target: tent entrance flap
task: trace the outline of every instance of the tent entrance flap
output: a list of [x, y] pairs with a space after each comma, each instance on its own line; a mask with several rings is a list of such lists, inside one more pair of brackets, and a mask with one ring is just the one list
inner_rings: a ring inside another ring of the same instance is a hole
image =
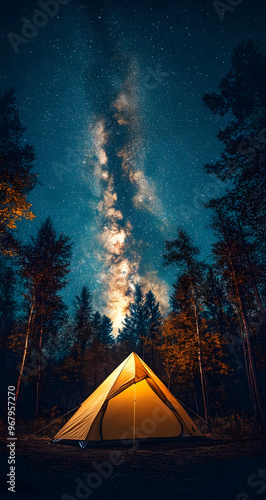
[[110, 400], [103, 419], [102, 430], [104, 440], [128, 440], [154, 438], [165, 437], [178, 437], [182, 432], [182, 427], [173, 412], [164, 404], [147, 383], [146, 378], [140, 382], [133, 384], [127, 389], [114, 398]]

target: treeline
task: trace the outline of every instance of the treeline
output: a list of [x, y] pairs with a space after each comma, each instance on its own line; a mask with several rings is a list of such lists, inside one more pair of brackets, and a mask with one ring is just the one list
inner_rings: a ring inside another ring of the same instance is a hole
[[0, 167], [1, 171], [0, 214], [1, 255], [0, 312], [1, 355], [6, 367], [5, 379], [17, 387], [18, 412], [28, 416], [36, 416], [57, 406], [61, 412], [72, 408], [89, 395], [130, 352], [136, 351], [166, 383], [179, 399], [207, 420], [218, 415], [238, 415], [243, 412], [248, 416], [255, 416], [261, 424], [265, 421], [266, 382], [265, 245], [265, 230], [266, 90], [265, 86], [266, 58], [252, 42], [240, 43], [234, 50], [230, 72], [221, 80], [218, 93], [206, 94], [202, 99], [213, 113], [228, 117], [227, 125], [216, 135], [224, 148], [220, 158], [215, 164], [207, 164], [204, 169], [224, 182], [224, 195], [209, 201], [205, 208], [209, 211], [216, 240], [212, 248], [212, 259], [208, 262], [201, 260], [200, 251], [187, 231], [179, 227], [175, 240], [166, 242], [162, 263], [173, 268], [173, 289], [170, 314], [163, 318], [157, 298], [150, 290], [145, 296], [140, 284], [136, 287], [133, 299], [118, 336], [114, 339], [111, 320], [93, 308], [93, 298], [85, 282], [79, 296], [74, 299], [74, 314], [70, 316], [60, 294], [67, 283], [71, 262], [71, 242], [65, 234], [57, 235], [49, 217], [29, 243], [23, 245], [16, 234], [16, 221], [23, 217], [31, 219], [33, 215], [27, 197], [36, 184], [37, 177], [33, 170], [34, 150], [22, 141], [23, 131], [16, 109], [13, 90], [5, 92], [0, 98]]

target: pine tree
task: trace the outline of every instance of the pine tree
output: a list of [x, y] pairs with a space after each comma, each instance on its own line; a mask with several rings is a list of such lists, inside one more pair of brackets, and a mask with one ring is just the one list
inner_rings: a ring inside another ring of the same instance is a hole
[[[192, 295], [190, 277], [185, 273], [179, 275], [174, 287], [174, 291], [173, 298], [176, 302], [175, 309], [164, 321], [163, 325], [162, 338], [159, 348], [166, 366], [170, 384], [171, 380], [170, 374], [175, 374], [179, 381], [180, 385], [184, 386], [189, 390], [194, 391], [197, 408], [198, 406], [197, 396], [198, 378], [202, 382], [200, 367], [199, 363], [201, 360], [202, 366], [202, 373], [204, 385], [206, 389], [206, 403], [208, 394], [207, 387], [207, 375], [209, 380], [213, 380], [215, 375], [227, 374], [228, 369], [225, 359], [222, 339], [219, 331], [210, 328], [210, 326], [205, 316], [204, 299], [204, 287], [202, 287], [202, 296], [197, 292], [198, 321], [199, 335], [195, 323], [195, 307], [194, 302], [195, 298]], [[199, 349], [201, 357], [199, 359]]]
[[3, 380], [7, 380], [9, 384], [17, 379], [15, 371], [16, 363], [16, 352], [12, 345], [12, 337], [17, 329], [18, 317], [17, 277], [16, 274], [16, 269], [14, 265], [14, 258], [8, 258], [8, 256], [0, 255], [0, 358], [2, 378], [2, 387], [0, 390], [0, 399], [5, 398], [5, 389], [6, 385]]
[[21, 367], [16, 390], [16, 402], [17, 400], [26, 359], [28, 352], [29, 342], [31, 333], [35, 334], [37, 342], [38, 356], [38, 373], [36, 387], [36, 408], [35, 413], [38, 417], [41, 371], [41, 364], [43, 343], [51, 334], [55, 334], [55, 329], [64, 319], [66, 311], [66, 307], [59, 293], [67, 284], [66, 276], [69, 272], [69, 268], [71, 256], [71, 246], [69, 237], [62, 234], [57, 237], [51, 220], [49, 217], [41, 226], [36, 237], [32, 237], [30, 242], [20, 249], [21, 270], [21, 274], [25, 281], [28, 291], [28, 319]]
[[[265, 420], [265, 409], [262, 398], [252, 340], [252, 331], [258, 339], [262, 322], [265, 330], [266, 319], [265, 306], [265, 260], [266, 248], [265, 241], [266, 220], [265, 216], [266, 202], [265, 184], [261, 180], [265, 178], [266, 152], [265, 141], [266, 119], [266, 94], [263, 76], [266, 72], [266, 55], [258, 50], [252, 40], [239, 44], [234, 50], [231, 67], [226, 76], [221, 80], [218, 93], [207, 94], [202, 98], [213, 113], [223, 116], [228, 115], [229, 123], [218, 132], [217, 137], [224, 147], [220, 159], [214, 164], [207, 164], [205, 167], [208, 173], [213, 173], [223, 181], [230, 183], [225, 196], [210, 201], [207, 206], [214, 210], [213, 225], [219, 239], [214, 248], [214, 253], [221, 269], [230, 299], [237, 310], [240, 328], [242, 333], [247, 375], [251, 394], [261, 418]], [[250, 317], [260, 315], [260, 325], [256, 326]]]
[[100, 311], [96, 311], [93, 315], [92, 323], [93, 333], [94, 338], [100, 341], [101, 335], [101, 330], [102, 318], [100, 313], [98, 312]]
[[252, 341], [252, 330], [250, 318], [250, 311], [253, 311], [255, 307], [251, 283], [250, 271], [246, 261], [243, 257], [243, 251], [242, 242], [238, 232], [232, 223], [231, 217], [220, 207], [215, 210], [213, 221], [213, 226], [219, 239], [217, 243], [213, 245], [213, 251], [216, 259], [217, 265], [221, 272], [227, 289], [228, 296], [235, 307], [238, 315], [238, 320], [241, 332], [243, 343], [246, 371], [251, 397], [257, 407], [259, 416], [263, 421], [265, 418], [265, 411], [263, 399], [260, 387], [256, 361]]
[[194, 246], [190, 237], [186, 232], [179, 228], [177, 240], [167, 241], [165, 245], [166, 249], [166, 253], [164, 255], [164, 263], [167, 265], [177, 265], [184, 280], [186, 280], [188, 289], [189, 301], [193, 317], [193, 325], [197, 352], [198, 366], [205, 417], [206, 421], [208, 418], [207, 395], [205, 375], [205, 370], [202, 349], [203, 321], [201, 316], [202, 304], [202, 285], [204, 278], [205, 265], [198, 260], [199, 251], [198, 247]]
[[[231, 238], [234, 231], [233, 238], [238, 241], [239, 250], [242, 254], [243, 265], [246, 270], [247, 282], [249, 282], [253, 290], [255, 302], [262, 320], [266, 323], [266, 314], [261, 294], [263, 291], [265, 282], [265, 257], [262, 255], [260, 245], [258, 247], [256, 238], [253, 237], [245, 223], [241, 222], [237, 207], [235, 201], [235, 195], [232, 193], [228, 193], [219, 199], [211, 200], [206, 206], [213, 209], [212, 222], [212, 226], [219, 236], [223, 236], [223, 238]], [[230, 235], [226, 235], [229, 229]]]
[[[219, 87], [219, 93], [208, 93], [202, 98], [213, 113], [223, 116], [230, 115], [230, 121], [226, 127], [220, 130], [217, 137], [224, 144], [224, 150], [220, 160], [214, 164], [206, 164], [207, 172], [214, 173], [223, 180], [233, 180], [237, 188], [245, 185], [246, 177], [252, 171], [255, 176], [259, 175], [257, 167], [265, 168], [264, 161], [260, 162], [259, 158], [263, 158], [265, 154], [265, 142], [264, 135], [266, 120], [265, 112], [266, 108], [266, 95], [264, 82], [262, 76], [266, 74], [266, 55], [260, 52], [253, 42], [249, 40], [241, 43], [234, 49], [231, 68], [227, 74], [221, 81]], [[254, 197], [258, 202], [258, 196]]]
[[89, 289], [85, 286], [83, 286], [80, 296], [76, 296], [74, 303], [75, 310], [74, 315], [75, 341], [79, 354], [83, 354], [86, 350], [92, 338], [93, 332], [93, 327], [92, 298]]
[[110, 318], [108, 316], [104, 315], [103, 315], [101, 319], [100, 336], [100, 340], [104, 345], [109, 346], [113, 345], [114, 341], [114, 338], [112, 334], [113, 330], [112, 322]]
[[119, 332], [118, 341], [123, 343], [127, 352], [138, 351], [139, 349], [141, 339], [146, 337], [146, 321], [144, 309], [144, 299], [142, 290], [140, 285], [136, 285], [133, 302], [131, 303], [129, 312], [126, 316], [123, 322], [123, 328]]
[[203, 99], [207, 105], [214, 113], [223, 116], [227, 114], [231, 117], [226, 127], [220, 130], [217, 136], [224, 148], [220, 159], [214, 164], [205, 165], [207, 172], [216, 174], [220, 179], [226, 182], [230, 181], [230, 188], [225, 196], [212, 200], [207, 204], [210, 208], [226, 211], [239, 234], [244, 258], [246, 262], [256, 301], [262, 318], [266, 321], [266, 314], [263, 302], [262, 292], [265, 288], [265, 272], [258, 277], [255, 269], [257, 264], [265, 267], [266, 242], [265, 237], [266, 226], [265, 222], [266, 198], [265, 183], [261, 182], [266, 176], [266, 149], [265, 145], [266, 115], [266, 98], [265, 87], [261, 75], [266, 74], [266, 55], [260, 52], [253, 42], [249, 41], [240, 43], [234, 50], [231, 69], [221, 82], [219, 88], [219, 93], [206, 94]]
[[[93, 321], [92, 298], [91, 294], [87, 286], [83, 286], [80, 295], [77, 295], [74, 300], [74, 317], [70, 327], [72, 340], [70, 348], [60, 371], [62, 380], [65, 380], [67, 385], [67, 408], [69, 408], [70, 401], [73, 393], [77, 397], [82, 397], [88, 383], [89, 363], [88, 353], [93, 339]], [[77, 402], [75, 398], [74, 405]]]
[[17, 304], [16, 295], [16, 287], [17, 279], [16, 274], [12, 265], [8, 265], [6, 261], [7, 259], [0, 256], [0, 273], [1, 277], [0, 286], [0, 337], [1, 349], [5, 349], [7, 346], [7, 341], [11, 334], [14, 326], [16, 317], [15, 315], [18, 308]]
[[98, 381], [97, 375], [98, 369], [103, 358], [103, 347], [101, 343], [101, 336], [102, 318], [100, 312], [96, 311], [93, 316], [92, 323], [93, 336], [91, 344], [89, 353], [90, 363], [93, 369], [94, 389], [96, 389], [97, 385], [97, 379]]
[[0, 95], [0, 203], [0, 248], [1, 252], [11, 254], [17, 251], [17, 244], [12, 234], [12, 230], [16, 228], [16, 222], [22, 218], [33, 219], [34, 216], [31, 210], [31, 205], [27, 198], [29, 193], [34, 187], [38, 178], [32, 171], [35, 154], [32, 146], [24, 144], [23, 137], [25, 130], [20, 121], [18, 112], [15, 106], [15, 102], [14, 89], [9, 89]]
[[145, 296], [144, 308], [145, 328], [145, 335], [142, 339], [143, 347], [143, 359], [145, 359], [144, 353], [147, 352], [151, 354], [151, 366], [154, 371], [154, 353], [157, 342], [158, 343], [160, 335], [162, 323], [162, 316], [160, 310], [159, 302], [156, 302], [156, 298], [151, 290]]
[[208, 266], [204, 287], [204, 300], [206, 317], [209, 325], [213, 331], [219, 332], [222, 338], [230, 342], [233, 336], [237, 337], [237, 317], [231, 302], [229, 301], [224, 284], [221, 278], [212, 266]]

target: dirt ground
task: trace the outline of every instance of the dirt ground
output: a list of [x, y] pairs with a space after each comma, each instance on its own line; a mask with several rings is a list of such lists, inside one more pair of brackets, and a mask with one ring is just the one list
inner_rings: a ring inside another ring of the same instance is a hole
[[[266, 438], [217, 441], [207, 439], [197, 443], [189, 442], [150, 444], [143, 442], [136, 451], [123, 446], [105, 449], [88, 448], [84, 450], [77, 447], [54, 444], [43, 438], [29, 441], [18, 440], [16, 447], [16, 494], [8, 493], [6, 484], [7, 462], [6, 442], [1, 442], [1, 476], [3, 476], [1, 491], [1, 499], [42, 500], [85, 500], [89, 498], [93, 500], [148, 500], [152, 499], [173, 500], [266, 500]], [[264, 469], [264, 479], [259, 476]]]

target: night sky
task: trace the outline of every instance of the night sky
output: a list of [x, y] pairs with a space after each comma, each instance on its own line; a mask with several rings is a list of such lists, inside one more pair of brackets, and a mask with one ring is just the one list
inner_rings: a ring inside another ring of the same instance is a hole
[[212, 115], [201, 99], [205, 92], [216, 91], [221, 79], [229, 69], [232, 49], [236, 44], [251, 37], [265, 51], [264, 2], [244, 0], [220, 19], [211, 1], [88, 2], [71, 0], [59, 6], [57, 15], [51, 18], [37, 17], [45, 25], [18, 46], [16, 54], [8, 38], [10, 32], [22, 36], [23, 16], [32, 22], [35, 11], [42, 9], [36, 0], [23, 1], [1, 0], [1, 88], [15, 87], [21, 120], [27, 129], [24, 139], [35, 147], [37, 158], [35, 164], [40, 183], [30, 195], [36, 220], [18, 223], [19, 234], [26, 240], [50, 214], [57, 231], [69, 235], [74, 242], [71, 280], [63, 296], [70, 307], [74, 296], [80, 292], [83, 285], [88, 285], [94, 296], [94, 307], [111, 316], [116, 329], [120, 325], [136, 283], [140, 280], [146, 292], [151, 287], [164, 309], [167, 305], [174, 271], [161, 266], [164, 240], [174, 238], [178, 224], [187, 229], [201, 249], [203, 258], [210, 259], [213, 236], [209, 227], [209, 213], [201, 204], [223, 192], [223, 185], [203, 172], [203, 164], [217, 160], [222, 149], [215, 135], [224, 121]]

